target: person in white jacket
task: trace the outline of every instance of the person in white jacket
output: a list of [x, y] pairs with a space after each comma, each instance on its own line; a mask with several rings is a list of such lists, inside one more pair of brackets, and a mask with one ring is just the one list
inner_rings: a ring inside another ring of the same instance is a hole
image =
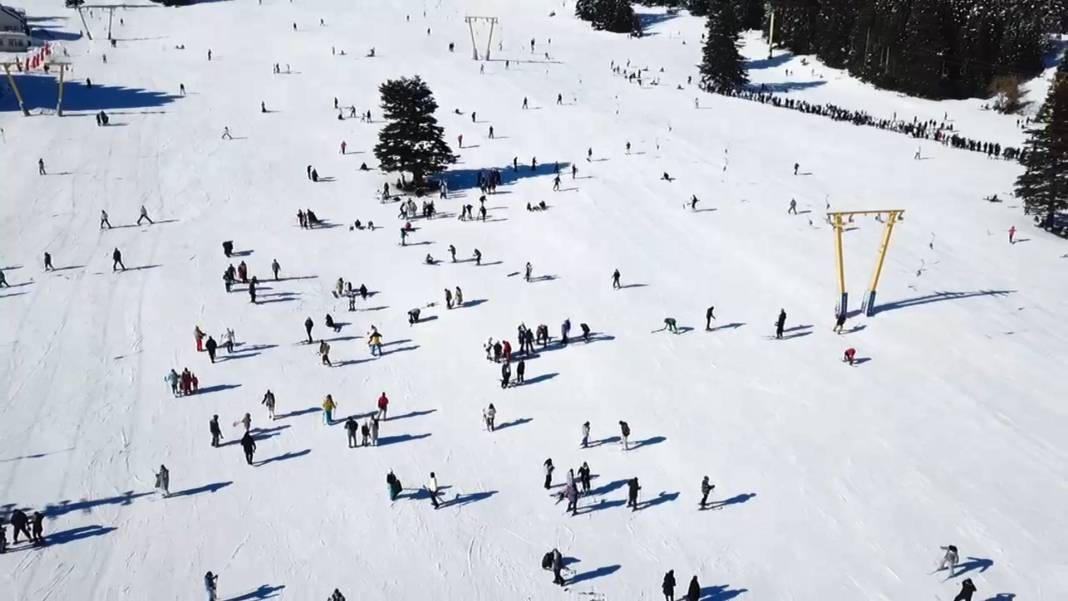
[[491, 402], [488, 407], [483, 411], [483, 417], [488, 431], [492, 432], [494, 431], [495, 423], [496, 410], [493, 404]]
[[946, 569], [947, 565], [950, 571], [950, 577], [952, 577], [959, 559], [957, 547], [953, 545], [939, 547], [946, 552], [939, 566], [939, 571]]
[[427, 487], [433, 507], [438, 510], [439, 506], [439, 503], [437, 498], [439, 493], [439, 488], [435, 473], [431, 471]]

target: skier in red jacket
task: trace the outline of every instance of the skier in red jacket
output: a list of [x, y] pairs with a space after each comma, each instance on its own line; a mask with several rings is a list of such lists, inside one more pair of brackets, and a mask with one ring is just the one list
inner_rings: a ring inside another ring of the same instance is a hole
[[845, 350], [844, 355], [844, 361], [848, 362], [848, 364], [852, 366], [854, 364], [856, 352], [854, 348], [850, 347]]

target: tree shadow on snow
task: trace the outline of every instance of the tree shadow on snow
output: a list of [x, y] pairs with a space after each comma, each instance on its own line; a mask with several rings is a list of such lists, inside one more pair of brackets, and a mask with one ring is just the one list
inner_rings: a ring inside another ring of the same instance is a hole
[[[501, 186], [506, 186], [519, 180], [545, 176], [550, 177], [554, 176], [553, 161], [540, 164], [536, 170], [529, 169], [529, 165], [519, 165], [519, 170], [513, 170], [511, 163], [500, 166], [492, 166], [480, 168], [458, 169], [448, 171], [438, 177], [439, 180], [443, 178], [447, 181], [450, 192], [474, 189], [478, 189], [478, 174], [488, 174], [494, 169], [498, 169], [501, 174]], [[570, 168], [570, 162], [559, 162], [560, 168], [562, 172]]]

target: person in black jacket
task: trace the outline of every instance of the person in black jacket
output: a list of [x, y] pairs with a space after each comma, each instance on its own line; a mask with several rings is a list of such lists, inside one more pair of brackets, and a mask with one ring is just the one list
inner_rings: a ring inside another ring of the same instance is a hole
[[524, 383], [525, 365], [525, 360], [521, 359], [518, 363], [516, 369], [516, 385], [520, 385]]
[[624, 451], [629, 450], [629, 443], [628, 439], [631, 431], [627, 422], [620, 420], [619, 423], [621, 430], [621, 441]]
[[219, 442], [222, 436], [221, 429], [218, 422], [218, 416], [216, 413], [209, 423], [210, 432], [212, 437], [212, 447], [219, 447]]
[[115, 248], [112, 255], [113, 261], [113, 271], [117, 271], [117, 267], [121, 267], [124, 272], [126, 269], [123, 263], [121, 253], [119, 249]]
[[510, 385], [511, 372], [510, 362], [505, 361], [502, 365], [501, 374], [501, 387], [506, 388]]
[[699, 583], [696, 575], [694, 575], [689, 584], [686, 599], [688, 601], [698, 601], [700, 597], [701, 591]]
[[639, 484], [638, 478], [635, 477], [627, 481], [628, 491], [628, 498], [627, 507], [629, 507], [636, 512], [638, 509], [638, 492], [641, 488]]
[[711, 324], [710, 326], [711, 321], [715, 319], [714, 312], [714, 306], [710, 306], [706, 311], [706, 330], [711, 330]]
[[311, 318], [307, 317], [304, 324], [308, 338], [308, 342], [310, 345], [313, 341], [311, 333], [314, 324]]
[[962, 582], [962, 586], [961, 590], [954, 599], [954, 601], [971, 601], [973, 595], [977, 590], [973, 583], [970, 579], [966, 579]]
[[11, 522], [13, 530], [13, 535], [12, 544], [17, 544], [19, 533], [23, 533], [28, 540], [32, 540], [32, 536], [27, 528], [28, 519], [25, 513], [20, 509], [15, 509], [11, 515]]
[[664, 576], [662, 586], [663, 593], [666, 601], [674, 601], [674, 591], [676, 584], [676, 582], [673, 570], [669, 570]]
[[34, 513], [32, 519], [32, 535], [31, 539], [37, 547], [44, 545], [43, 524], [44, 515], [39, 511]]
[[775, 335], [776, 339], [782, 339], [783, 337], [784, 326], [786, 319], [786, 312], [782, 308], [776, 322], [776, 333]]
[[359, 446], [357, 437], [359, 426], [355, 419], [350, 415], [345, 422], [345, 427], [347, 434], [349, 448], [355, 448]]
[[253, 456], [256, 449], [255, 441], [249, 432], [246, 431], [240, 442], [243, 449], [246, 461], [249, 465], [253, 465]]
[[216, 355], [217, 343], [210, 335], [205, 345], [210, 359], [214, 364]]

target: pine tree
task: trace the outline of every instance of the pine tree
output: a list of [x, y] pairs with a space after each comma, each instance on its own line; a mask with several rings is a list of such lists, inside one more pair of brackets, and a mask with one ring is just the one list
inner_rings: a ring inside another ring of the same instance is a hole
[[728, 0], [709, 0], [709, 6], [706, 26], [707, 30], [702, 62], [699, 68], [701, 79], [700, 88], [706, 91], [717, 93], [729, 93], [748, 83], [746, 66], [738, 47], [739, 25], [734, 8]]
[[841, 68], [845, 66], [850, 55], [851, 50], [850, 43], [856, 14], [853, 8], [855, 0], [821, 0], [816, 19], [817, 38], [815, 42], [817, 55], [830, 67]]
[[1016, 180], [1016, 194], [1023, 200], [1028, 211], [1042, 215], [1045, 227], [1052, 226], [1056, 212], [1068, 210], [1068, 61], [1062, 61], [1052, 81], [1046, 101], [1038, 113], [1026, 145], [1026, 152], [1023, 162], [1027, 170]]
[[457, 161], [443, 137], [443, 128], [437, 124], [434, 113], [438, 107], [430, 90], [419, 76], [387, 81], [379, 87], [384, 115], [388, 122], [379, 133], [379, 141], [373, 150], [383, 170], [403, 172], [411, 172], [414, 186], [422, 185], [426, 175], [441, 172], [446, 165]]
[[[888, 70], [900, 89], [917, 95], [941, 97], [952, 95], [952, 86], [948, 76], [954, 59], [950, 45], [953, 37], [952, 15], [943, 0], [913, 0], [901, 43], [890, 53]], [[902, 56], [906, 52], [910, 55]]]

